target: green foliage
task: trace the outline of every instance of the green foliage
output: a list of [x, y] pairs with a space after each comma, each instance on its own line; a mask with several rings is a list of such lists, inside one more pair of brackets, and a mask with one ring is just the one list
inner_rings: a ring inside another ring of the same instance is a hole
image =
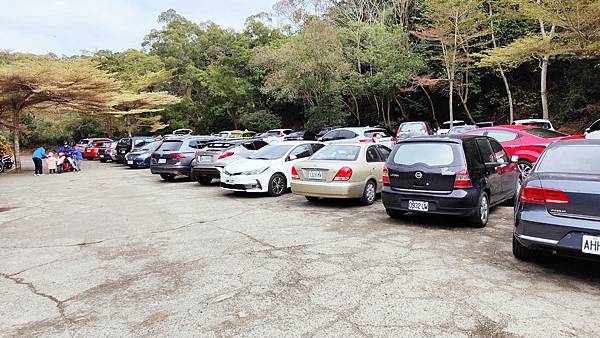
[[240, 122], [242, 127], [249, 130], [260, 132], [265, 131], [270, 129], [274, 129], [281, 128], [281, 118], [273, 113], [263, 110], [258, 111], [246, 114], [242, 117]]

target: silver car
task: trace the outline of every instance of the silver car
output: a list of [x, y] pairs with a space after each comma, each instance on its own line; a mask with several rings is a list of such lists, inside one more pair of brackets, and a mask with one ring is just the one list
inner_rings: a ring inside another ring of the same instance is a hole
[[223, 141], [210, 143], [204, 148], [197, 152], [195, 158], [192, 162], [191, 177], [196, 179], [201, 185], [209, 185], [213, 179], [218, 179], [224, 167], [229, 164], [241, 158], [246, 158], [255, 151], [269, 144], [261, 139], [250, 139], [244, 140]]
[[209, 143], [220, 140], [221, 139], [213, 136], [184, 136], [182, 137], [175, 136], [165, 139], [160, 146], [151, 156], [150, 165], [151, 173], [160, 175], [163, 180], [173, 181], [175, 177], [179, 175], [190, 176], [191, 167], [191, 163], [197, 151], [205, 147]]
[[394, 144], [393, 138], [389, 136], [385, 129], [377, 127], [346, 127], [332, 130], [323, 135], [319, 140], [328, 144], [344, 143], [346, 144], [350, 142], [374, 142], [373, 137], [377, 134], [381, 137], [375, 141], [377, 143], [392, 148]]

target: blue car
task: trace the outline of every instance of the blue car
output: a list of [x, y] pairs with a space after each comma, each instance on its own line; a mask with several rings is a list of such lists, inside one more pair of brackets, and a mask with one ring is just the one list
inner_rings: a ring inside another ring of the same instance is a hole
[[125, 157], [125, 162], [129, 167], [134, 168], [150, 168], [150, 162], [152, 153], [156, 151], [162, 142], [161, 141], [157, 141], [148, 144], [139, 149], [129, 153]]
[[515, 226], [513, 236], [513, 253], [516, 258], [523, 260], [532, 260], [540, 251], [548, 253], [600, 261], [600, 141], [592, 140], [567, 140], [552, 144], [543, 152], [529, 177], [523, 182], [515, 208]]

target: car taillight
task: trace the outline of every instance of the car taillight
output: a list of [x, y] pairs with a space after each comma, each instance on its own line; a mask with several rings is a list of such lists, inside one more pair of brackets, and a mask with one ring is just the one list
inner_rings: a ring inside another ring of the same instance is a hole
[[540, 187], [526, 186], [522, 190], [519, 198], [521, 202], [550, 205], [551, 204], [568, 204], [570, 201], [567, 195], [563, 192], [559, 190], [544, 188]]
[[386, 167], [384, 167], [383, 170], [383, 179], [382, 177], [383, 184], [390, 184], [389, 171], [390, 170]]
[[229, 157], [233, 155], [235, 153], [231, 151], [228, 151], [224, 153], [219, 156], [218, 159], [221, 159]]
[[351, 177], [353, 172], [351, 168], [349, 167], [342, 167], [338, 172], [334, 178], [333, 180], [336, 181], [349, 181]]
[[361, 139], [359, 142], [364, 143], [372, 141], [369, 139]]
[[292, 165], [291, 171], [291, 175], [292, 179], [300, 179], [299, 175], [298, 174], [297, 169], [293, 166]]
[[464, 169], [457, 172], [455, 177], [454, 188], [462, 189], [463, 188], [470, 188], [473, 186], [467, 169]]
[[180, 158], [178, 159], [186, 158], [186, 156], [184, 154], [180, 153], [174, 153], [169, 155], [169, 158]]

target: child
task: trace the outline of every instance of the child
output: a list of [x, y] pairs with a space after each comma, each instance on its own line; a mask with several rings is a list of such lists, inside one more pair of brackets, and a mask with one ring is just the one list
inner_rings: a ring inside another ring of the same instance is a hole
[[75, 164], [74, 166], [76, 171], [79, 172], [80, 172], [80, 161], [84, 160], [83, 159], [82, 151], [80, 147], [76, 145], [74, 148], [73, 156]]
[[57, 165], [57, 158], [56, 158], [54, 153], [52, 152], [50, 152], [46, 155], [48, 156], [46, 160], [49, 173], [50, 174], [54, 174], [56, 173]]

